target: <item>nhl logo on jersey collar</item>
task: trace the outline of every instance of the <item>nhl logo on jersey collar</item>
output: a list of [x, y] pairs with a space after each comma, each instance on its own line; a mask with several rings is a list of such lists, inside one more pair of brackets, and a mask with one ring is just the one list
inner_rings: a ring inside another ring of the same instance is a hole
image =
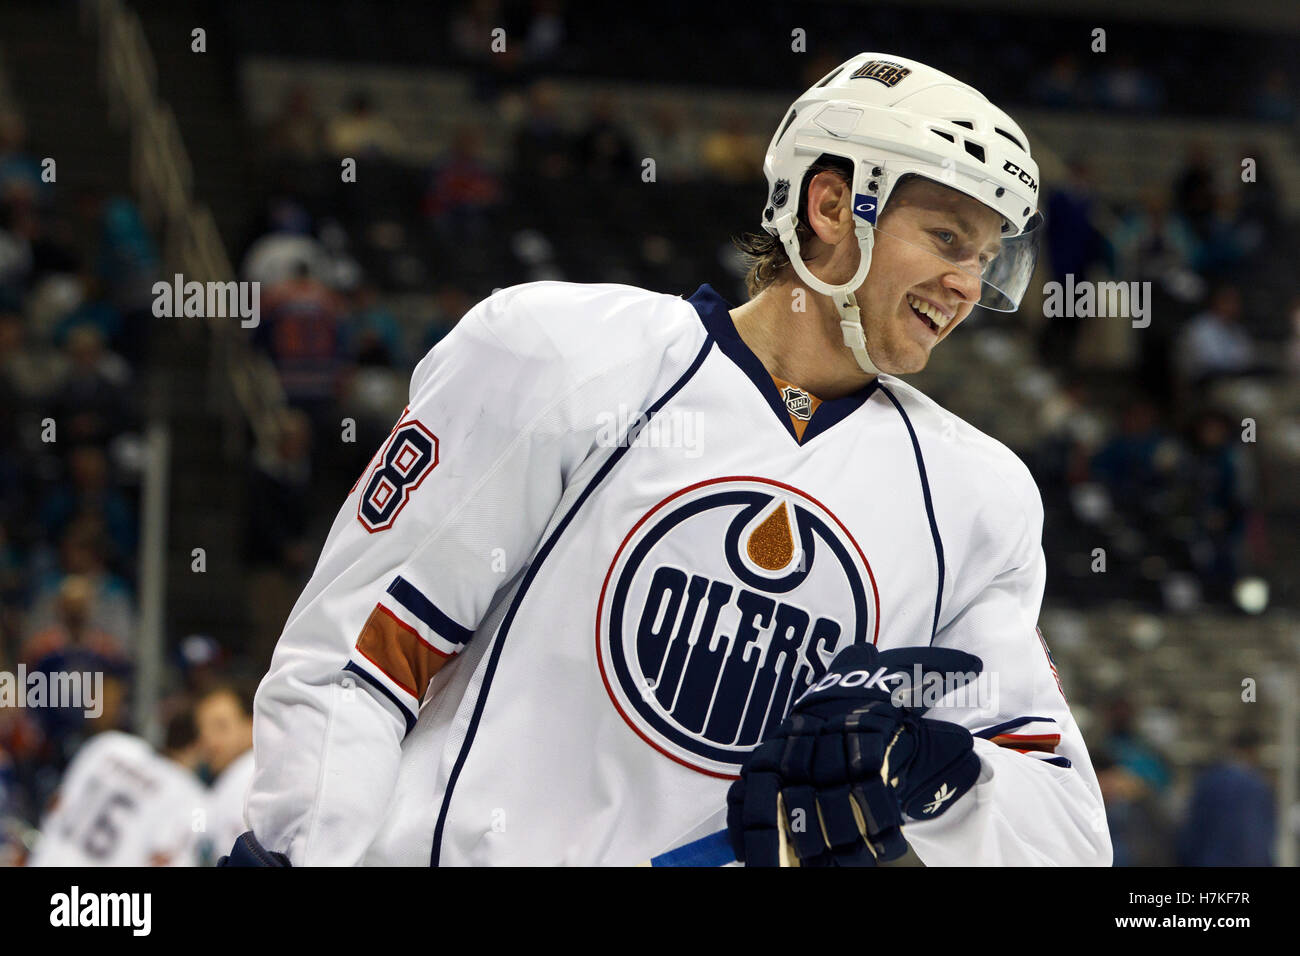
[[602, 588], [596, 618], [597, 663], [610, 701], [631, 730], [656, 751], [689, 768], [711, 776], [732, 777], [749, 751], [782, 719], [792, 700], [820, 678], [837, 650], [851, 643], [876, 641], [880, 632], [879, 601], [874, 575], [858, 544], [836, 516], [815, 499], [790, 485], [757, 477], [726, 477], [700, 482], [667, 497], [636, 522], [616, 553]]
[[811, 417], [811, 409], [812, 401], [810, 395], [806, 392], [793, 386], [787, 386], [781, 389], [782, 398], [791, 415], [802, 421], [808, 421]]

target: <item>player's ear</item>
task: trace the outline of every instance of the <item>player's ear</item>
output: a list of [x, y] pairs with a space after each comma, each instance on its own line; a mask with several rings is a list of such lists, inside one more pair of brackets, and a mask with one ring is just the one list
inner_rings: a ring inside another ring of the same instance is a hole
[[807, 208], [808, 224], [818, 238], [830, 245], [834, 245], [852, 232], [851, 189], [842, 177], [830, 170], [822, 170], [810, 181]]

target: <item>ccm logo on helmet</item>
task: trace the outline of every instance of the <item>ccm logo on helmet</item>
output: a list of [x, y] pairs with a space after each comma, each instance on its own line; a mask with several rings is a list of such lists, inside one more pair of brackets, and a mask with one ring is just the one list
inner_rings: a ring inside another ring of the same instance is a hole
[[1009, 160], [1004, 163], [1004, 170], [1016, 176], [1036, 193], [1038, 189], [1035, 179], [1017, 165]]

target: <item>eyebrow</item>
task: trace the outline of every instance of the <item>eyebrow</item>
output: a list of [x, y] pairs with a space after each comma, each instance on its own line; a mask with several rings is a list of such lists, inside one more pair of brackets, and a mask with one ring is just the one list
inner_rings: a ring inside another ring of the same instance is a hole
[[[972, 237], [976, 235], [976, 231], [970, 222], [960, 213], [954, 210], [945, 210], [946, 213], [951, 216], [958, 226], [968, 237]], [[1002, 244], [999, 239], [990, 251], [995, 256], [1001, 252]]]

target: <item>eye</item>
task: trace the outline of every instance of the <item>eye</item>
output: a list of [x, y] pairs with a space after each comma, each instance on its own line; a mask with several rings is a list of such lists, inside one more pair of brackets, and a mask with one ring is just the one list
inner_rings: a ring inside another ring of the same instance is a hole
[[956, 238], [955, 233], [951, 232], [951, 231], [939, 229], [940, 230], [934, 230], [934, 234], [943, 242], [947, 244], [952, 244]]

